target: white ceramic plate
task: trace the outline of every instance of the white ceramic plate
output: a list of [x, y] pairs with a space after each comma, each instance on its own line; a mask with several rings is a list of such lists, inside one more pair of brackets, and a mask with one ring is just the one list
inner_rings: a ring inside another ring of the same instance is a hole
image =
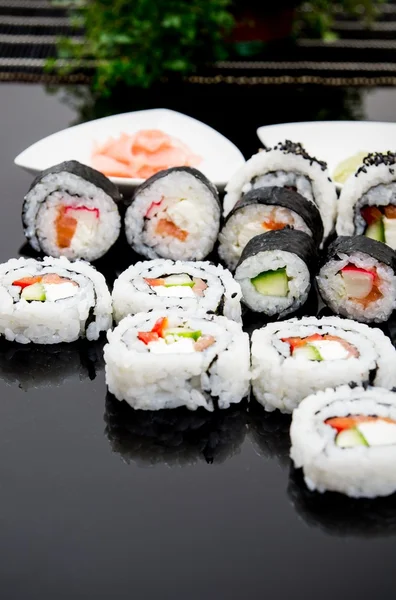
[[[110, 137], [116, 137], [123, 132], [134, 133], [141, 129], [159, 129], [178, 138], [188, 145], [191, 150], [203, 159], [197, 168], [203, 172], [218, 188], [222, 189], [233, 174], [244, 162], [244, 157], [235, 145], [221, 134], [204, 123], [183, 114], [167, 109], [153, 109], [115, 115], [81, 124], [55, 133], [37, 142], [25, 150], [14, 159], [16, 165], [31, 173], [35, 174], [55, 164], [71, 159], [90, 165], [91, 152], [95, 143], [103, 143]], [[112, 177], [111, 179], [120, 189], [125, 194], [131, 193], [136, 186], [142, 183], [142, 179]]]
[[[262, 143], [268, 146], [272, 146], [287, 139], [296, 142], [301, 142], [309, 154], [327, 162], [331, 176], [338, 163], [361, 151], [373, 152], [378, 151], [385, 152], [389, 150], [396, 151], [396, 123], [363, 121], [320, 121], [314, 122], [287, 123], [260, 127], [256, 133]], [[336, 186], [342, 188], [341, 183]]]

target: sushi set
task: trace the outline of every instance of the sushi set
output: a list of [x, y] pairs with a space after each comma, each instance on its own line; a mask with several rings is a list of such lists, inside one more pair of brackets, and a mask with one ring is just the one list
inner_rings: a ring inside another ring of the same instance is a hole
[[[8, 341], [20, 344], [67, 344], [83, 338], [93, 343], [108, 334], [103, 353], [106, 377], [109, 439], [120, 430], [128, 437], [128, 411], [120, 421], [114, 416], [114, 403], [128, 404], [143, 424], [146, 411], [169, 411], [174, 422], [180, 409], [205, 409], [215, 420], [252, 396], [268, 412], [292, 414], [290, 455], [310, 491], [337, 492], [356, 498], [372, 498], [396, 493], [396, 349], [377, 324], [386, 325], [396, 307], [396, 153], [369, 153], [354, 174], [347, 179], [339, 197], [325, 162], [310, 156], [302, 145], [287, 140], [261, 150], [242, 165], [229, 180], [222, 200], [216, 186], [193, 163], [187, 148], [164, 136], [147, 132], [132, 138], [140, 157], [153, 154], [145, 179], [128, 202], [104, 172], [114, 166], [114, 155], [125, 164], [124, 138], [102, 148], [95, 164], [104, 173], [72, 159], [39, 172], [25, 197], [22, 215], [25, 236], [32, 249], [45, 257], [11, 259], [0, 266], [0, 334]], [[107, 255], [122, 235], [139, 260], [120, 273], [110, 291], [104, 275], [90, 264]], [[321, 317], [309, 315], [309, 299], [317, 289], [325, 309]], [[185, 166], [163, 167], [164, 154], [157, 156], [162, 143], [167, 156], [185, 156]], [[253, 315], [254, 323], [251, 337], [247, 331]]]

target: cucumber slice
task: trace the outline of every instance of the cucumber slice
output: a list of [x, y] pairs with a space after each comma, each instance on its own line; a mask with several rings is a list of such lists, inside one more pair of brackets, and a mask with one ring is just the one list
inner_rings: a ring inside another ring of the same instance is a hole
[[164, 280], [165, 284], [164, 282], [165, 287], [180, 286], [186, 286], [193, 287], [195, 284], [187, 274], [177, 274], [175, 275], [171, 275], [167, 277]]
[[324, 360], [319, 351], [316, 347], [308, 343], [306, 345], [296, 348], [293, 352], [293, 357], [299, 357], [303, 358], [307, 360], [316, 361], [322, 361]]
[[383, 219], [384, 229], [385, 243], [393, 249], [396, 249], [396, 218], [388, 218], [384, 217]]
[[384, 225], [383, 221], [384, 220], [380, 219], [379, 220], [372, 224], [368, 226], [366, 230], [364, 235], [369, 238], [376, 240], [376, 241], [385, 242]]
[[337, 435], [335, 443], [338, 447], [345, 448], [351, 448], [359, 446], [369, 446], [366, 440], [362, 434], [355, 428], [347, 429], [342, 431]]
[[251, 283], [260, 294], [268, 296], [273, 296], [286, 297], [288, 293], [288, 280], [285, 267], [280, 269], [274, 270], [264, 272], [251, 279]]
[[29, 301], [46, 301], [46, 296], [44, 286], [40, 283], [36, 283], [26, 287], [22, 290], [21, 297], [22, 298]]
[[202, 332], [198, 330], [194, 331], [188, 329], [178, 328], [170, 328], [166, 330], [166, 336], [170, 335], [175, 336], [186, 338], [191, 338], [195, 341], [196, 341], [202, 336]]

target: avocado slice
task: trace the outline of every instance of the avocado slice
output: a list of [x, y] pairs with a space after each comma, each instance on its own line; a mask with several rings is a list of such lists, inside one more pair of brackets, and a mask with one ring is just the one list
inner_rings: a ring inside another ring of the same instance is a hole
[[294, 357], [302, 357], [308, 360], [315, 361], [324, 361], [318, 349], [314, 346], [308, 343], [305, 345], [294, 349], [293, 354]]
[[343, 448], [350, 448], [358, 446], [367, 446], [369, 445], [363, 435], [355, 427], [350, 429], [346, 429], [342, 431], [337, 435], [336, 440], [336, 446]]
[[174, 274], [176, 275], [171, 275], [167, 277], [164, 279], [164, 283], [165, 287], [182, 286], [186, 286], [193, 287], [195, 284], [187, 274]]
[[376, 240], [376, 241], [385, 242], [384, 224], [382, 219], [379, 219], [379, 220], [375, 222], [368, 226], [366, 230], [364, 235], [369, 238]]
[[198, 330], [195, 331], [187, 329], [181, 328], [168, 328], [165, 333], [165, 337], [170, 336], [174, 336], [186, 338], [191, 338], [195, 341], [196, 341], [202, 336], [202, 332]]
[[273, 296], [286, 297], [288, 293], [288, 279], [285, 267], [280, 269], [267, 271], [263, 272], [251, 279], [251, 283], [260, 294], [268, 296]]
[[46, 296], [44, 286], [40, 283], [36, 283], [31, 285], [24, 288], [21, 294], [21, 298], [30, 301], [46, 301]]

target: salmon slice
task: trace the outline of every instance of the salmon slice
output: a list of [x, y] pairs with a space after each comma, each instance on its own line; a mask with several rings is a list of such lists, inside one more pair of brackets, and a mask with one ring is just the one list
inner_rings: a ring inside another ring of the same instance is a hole
[[329, 425], [335, 429], [336, 429], [338, 433], [345, 430], [354, 428], [357, 424], [365, 422], [373, 422], [379, 420], [394, 424], [396, 421], [386, 417], [382, 417], [359, 415], [354, 416], [340, 417], [336, 417], [330, 418], [325, 421], [325, 424]]
[[194, 293], [199, 296], [203, 296], [204, 295], [204, 291], [206, 290], [208, 286], [207, 285], [202, 279], [193, 277], [193, 280], [194, 284], [193, 289]]
[[164, 237], [166, 236], [170, 236], [184, 242], [188, 236], [188, 232], [183, 230], [178, 227], [171, 221], [164, 219], [160, 219], [156, 227], [156, 233]]
[[66, 278], [62, 277], [55, 273], [49, 273], [44, 275], [40, 278], [42, 283], [47, 284], [57, 284], [70, 283], [76, 286], [78, 286], [78, 284], [74, 281], [68, 278]]
[[58, 210], [58, 214], [55, 220], [56, 234], [57, 240], [57, 244], [59, 248], [69, 248], [77, 227], [78, 221], [73, 217], [67, 215], [67, 206], [60, 206]]
[[215, 343], [215, 339], [213, 336], [209, 335], [202, 335], [194, 344], [194, 349], [197, 351], [201, 352], [203, 351]]

